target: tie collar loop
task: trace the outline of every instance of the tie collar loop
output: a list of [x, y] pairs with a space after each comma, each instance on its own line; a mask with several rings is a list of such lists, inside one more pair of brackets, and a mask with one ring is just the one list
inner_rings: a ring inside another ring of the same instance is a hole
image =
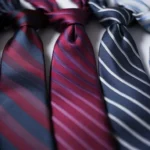
[[19, 11], [15, 11], [8, 13], [9, 19], [10, 17], [10, 21], [11, 19], [13, 23], [13, 26], [18, 27], [28, 26], [32, 27], [36, 29], [43, 27], [46, 25], [47, 21], [46, 21], [47, 19], [43, 13], [41, 13], [41, 12], [37, 10], [35, 11], [36, 10], [32, 10], [24, 9], [26, 10]]
[[111, 0], [116, 2], [115, 3], [113, 2], [116, 7], [118, 5], [123, 7], [127, 9], [128, 10], [132, 11], [133, 15], [139, 23], [140, 24], [144, 27], [146, 31], [150, 32], [150, 3], [148, 1], [144, 0], [139, 0], [141, 1], [135, 0]]
[[62, 9], [61, 10], [57, 4], [56, 0], [37, 0], [39, 1], [33, 0], [25, 0], [30, 3], [37, 9], [43, 10], [44, 13], [47, 17], [50, 24], [54, 24], [57, 30], [61, 32], [62, 31], [67, 27], [71, 25], [77, 24], [84, 25], [87, 21], [89, 17], [90, 14], [88, 8], [88, 0], [72, 0], [73, 2], [77, 4], [79, 8]]
[[73, 8], [69, 9], [63, 9], [49, 13], [47, 14], [49, 22], [50, 23], [55, 24], [56, 28], [60, 31], [62, 31], [67, 27], [71, 25], [79, 24], [80, 25], [85, 25], [83, 24], [87, 23], [89, 16], [89, 11], [88, 13], [87, 9], [80, 9]]
[[99, 1], [99, 2], [95, 0], [90, 0], [92, 1], [89, 1], [90, 8], [91, 8], [93, 12], [99, 20], [99, 21], [103, 26], [107, 28], [108, 27], [112, 25], [113, 24], [120, 24], [126, 26], [127, 26], [133, 21], [134, 17], [133, 17], [131, 12], [130, 11], [125, 9], [121, 7], [113, 7], [111, 8], [107, 7], [106, 2], [106, 0], [104, 4], [104, 1]]

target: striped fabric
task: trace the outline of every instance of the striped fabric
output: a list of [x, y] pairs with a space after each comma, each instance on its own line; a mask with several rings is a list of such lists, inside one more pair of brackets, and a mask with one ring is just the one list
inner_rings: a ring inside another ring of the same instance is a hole
[[0, 76], [0, 150], [49, 150], [54, 149], [53, 143], [53, 139], [50, 132], [50, 128], [49, 113], [47, 105], [47, 96], [45, 80], [45, 70], [43, 56], [43, 47], [41, 41], [33, 28], [41, 27], [45, 17], [38, 12], [26, 10], [23, 11], [18, 0], [0, 0], [0, 13], [4, 13], [5, 15], [10, 21], [9, 23], [14, 23], [15, 33], [13, 37], [9, 40], [3, 52], [2, 61], [0, 65], [1, 69]]
[[136, 19], [146, 31], [150, 32], [150, 0], [112, 0], [113, 2], [111, 3], [115, 3], [128, 9], [132, 11], [133, 13], [133, 17], [134, 15]]
[[106, 29], [106, 31], [103, 36], [100, 44], [99, 55], [99, 76], [102, 86], [104, 97], [107, 107], [108, 111], [108, 115], [110, 119], [112, 127], [114, 131], [114, 136], [118, 142], [119, 150], [150, 150], [150, 82], [145, 72], [139, 56], [137, 48], [126, 26], [132, 22], [132, 16], [131, 12], [123, 8], [109, 8], [100, 1], [96, 0], [90, 0], [89, 4], [94, 13], [98, 17], [99, 21]]
[[[108, 126], [108, 122], [100, 88], [99, 83], [94, 56], [93, 49], [84, 29], [84, 25], [88, 18], [87, 2], [84, 0], [73, 0], [81, 8], [73, 9], [65, 9], [59, 10], [59, 8], [53, 12], [49, 11], [45, 13], [49, 18], [50, 24], [55, 23], [55, 27], [57, 27], [61, 33], [54, 47], [52, 62], [51, 75], [50, 91], [51, 95], [52, 113], [53, 117], [52, 118], [54, 126], [54, 131], [57, 143], [57, 148], [60, 150], [111, 150], [115, 149], [112, 137]], [[43, 4], [43, 0], [38, 0], [38, 4], [36, 0], [27, 0], [39, 9], [39, 3], [41, 2], [42, 7], [48, 9]]]

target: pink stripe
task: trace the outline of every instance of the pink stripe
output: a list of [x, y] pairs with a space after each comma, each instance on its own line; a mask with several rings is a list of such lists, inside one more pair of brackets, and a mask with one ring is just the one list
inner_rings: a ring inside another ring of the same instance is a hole
[[102, 124], [104, 123], [99, 120], [98, 122], [92, 115], [91, 117], [91, 113], [84, 111], [84, 109], [82, 109], [77, 105], [74, 104], [76, 103], [71, 103], [73, 102], [67, 99], [63, 96], [61, 95], [57, 92], [52, 90], [53, 95], [54, 94], [64, 102], [70, 106], [72, 110], [73, 109], [75, 111], [76, 111], [82, 115], [89, 120], [89, 122], [93, 123], [96, 127], [97, 129], [97, 127], [105, 132], [109, 133], [108, 128], [105, 128], [107, 127]]
[[[87, 100], [87, 98], [82, 97], [75, 92], [73, 90], [72, 92], [70, 88], [66, 88], [62, 87], [61, 86], [56, 84], [57, 83], [52, 83], [52, 87], [50, 87], [54, 90], [60, 91], [61, 88], [61, 92], [59, 93], [65, 93], [62, 95], [66, 95], [64, 96], [69, 97], [70, 100], [76, 99], [77, 100], [73, 102], [81, 106], [84, 106], [85, 108], [85, 105], [90, 112], [90, 110], [93, 111], [94, 114], [98, 113], [102, 118], [106, 116], [105, 115], [104, 112], [99, 108], [101, 107], [97, 107], [100, 105], [95, 105], [94, 101], [91, 101], [93, 102]], [[64, 94], [67, 93], [67, 95]]]
[[23, 59], [22, 58], [18, 53], [16, 53], [14, 49], [10, 48], [9, 48], [8, 52], [9, 51], [8, 53], [6, 49], [5, 54], [5, 56], [4, 54], [3, 61], [4, 61], [10, 65], [11, 66], [13, 65], [14, 68], [15, 66], [14, 67], [13, 62], [16, 62], [17, 64], [18, 65], [24, 69], [28, 72], [29, 72], [42, 79], [43, 81], [45, 77], [44, 75], [44, 71], [39, 70], [38, 68], [28, 63], [28, 61]]
[[[52, 106], [59, 111], [59, 115], [61, 113], [65, 115], [65, 120], [63, 119], [58, 119], [61, 120], [65, 121], [68, 120], [69, 118], [70, 122], [68, 125], [66, 122], [63, 124], [67, 124], [66, 125], [73, 128], [73, 132], [74, 132], [78, 133], [79, 136], [79, 131], [80, 132], [84, 131], [83, 135], [80, 137], [86, 137], [86, 138], [90, 137], [92, 139], [89, 141], [97, 142], [97, 147], [98, 145], [104, 148], [105, 147], [107, 149], [112, 149], [107, 145], [107, 141], [102, 141], [102, 139], [101, 135], [97, 136], [96, 133], [97, 132], [94, 132], [88, 129], [88, 128], [90, 124], [88, 124], [88, 121], [82, 120], [83, 121], [82, 123], [80, 119], [73, 118], [75, 117], [71, 115], [73, 114], [71, 113], [69, 113], [63, 109], [62, 109], [60, 105], [56, 105], [58, 104], [52, 102]], [[90, 143], [86, 142], [90, 140], [85, 139], [84, 143], [85, 142], [86, 144], [90, 144], [93, 142], [88, 142]], [[96, 146], [96, 142], [94, 145]], [[77, 131], [74, 130], [77, 129]]]
[[[33, 66], [37, 66], [37, 69], [42, 70], [44, 69], [42, 68], [44, 68], [42, 64], [41, 64], [31, 56], [29, 52], [24, 49], [20, 43], [17, 42], [19, 41], [13, 40], [13, 42], [11, 44], [11, 49], [12, 49], [17, 53], [21, 56], [19, 57], [23, 57], [21, 58], [28, 62], [30, 63], [30, 61], [32, 65], [33, 63]], [[9, 47], [10, 48], [9, 46], [6, 51], [9, 51]], [[41, 55], [43, 55], [43, 52], [41, 52]], [[36, 52], [35, 53], [36, 55]]]
[[[67, 127], [66, 126], [65, 124], [55, 117], [53, 117], [53, 120], [55, 124], [55, 126], [58, 132], [59, 131], [63, 134], [61, 134], [64, 138], [65, 139], [69, 141], [70, 141], [70, 143], [74, 149], [78, 150], [80, 148], [83, 150], [91, 149], [87, 143], [86, 144], [82, 138], [81, 140], [81, 136], [80, 138], [79, 133], [77, 134], [75, 133], [78, 133], [73, 131]], [[59, 132], [58, 133], [59, 135]]]

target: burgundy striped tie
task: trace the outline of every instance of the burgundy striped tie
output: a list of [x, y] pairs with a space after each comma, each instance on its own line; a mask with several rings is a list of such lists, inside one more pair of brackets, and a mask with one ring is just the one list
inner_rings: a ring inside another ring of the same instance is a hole
[[63, 150], [110, 150], [114, 149], [114, 145], [112, 137], [108, 126], [108, 122], [104, 105], [104, 101], [102, 99], [96, 67], [93, 50], [92, 46], [86, 34], [84, 29], [84, 25], [88, 19], [88, 15], [87, 2], [84, 0], [80, 1], [74, 0], [80, 8], [78, 9], [65, 9], [59, 10], [57, 6], [55, 1], [37, 0], [39, 1], [31, 0], [26, 0], [32, 3], [35, 7], [44, 9], [45, 13], [48, 17], [51, 24], [54, 23], [57, 28], [61, 33], [55, 45], [54, 50], [52, 62], [51, 75], [50, 92], [52, 108], [52, 118], [54, 125], [54, 129], [56, 140], [58, 145], [58, 149]]
[[5, 18], [11, 21], [8, 23], [13, 23], [16, 30], [14, 36], [10, 39], [5, 48], [3, 54], [2, 61], [0, 67], [0, 104], [0, 150], [48, 150], [53, 149], [53, 141], [50, 132], [49, 133], [50, 127], [49, 112], [47, 106], [47, 95], [45, 81], [45, 73], [43, 55], [43, 47], [41, 41], [35, 32], [34, 28], [40, 28], [44, 22], [44, 16], [37, 11], [23, 10], [18, 0], [0, 0], [0, 13], [5, 14]]

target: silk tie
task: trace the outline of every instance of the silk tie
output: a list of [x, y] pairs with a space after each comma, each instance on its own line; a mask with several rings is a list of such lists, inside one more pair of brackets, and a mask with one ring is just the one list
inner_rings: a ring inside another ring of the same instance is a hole
[[124, 8], [109, 8], [101, 1], [95, 0], [91, 0], [89, 3], [92, 10], [99, 20], [100, 23], [106, 28], [106, 32], [104, 34], [100, 43], [99, 54], [99, 76], [102, 86], [102, 88], [108, 111], [108, 115], [110, 119], [112, 127], [114, 131], [114, 135], [119, 145], [120, 150], [150, 150], [150, 82], [145, 72], [139, 56], [137, 48], [134, 41], [128, 31], [127, 27], [132, 21], [132, 13]]
[[125, 7], [127, 9], [131, 10], [133, 13], [133, 17], [134, 15], [136, 19], [139, 23], [146, 31], [150, 32], [150, 1], [148, 0], [111, 0], [113, 5], [119, 5]]
[[43, 47], [41, 41], [36, 33], [35, 29], [42, 27], [45, 22], [45, 18], [41, 13], [37, 11], [23, 10], [18, 0], [0, 0], [0, 13], [4, 14], [5, 18], [15, 27], [15, 33], [11, 39], [8, 42], [4, 49], [2, 59], [1, 65], [0, 80], [0, 150], [48, 150], [53, 149], [53, 139], [50, 132], [50, 124], [48, 107], [47, 102], [47, 96], [45, 80], [45, 71], [43, 55]]
[[110, 150], [114, 149], [114, 145], [110, 130], [108, 126], [108, 122], [99, 84], [94, 57], [93, 49], [84, 29], [84, 25], [88, 18], [87, 1], [74, 1], [81, 8], [77, 9], [65, 9], [59, 10], [59, 9], [54, 1], [50, 1], [52, 5], [50, 6], [55, 6], [56, 10], [54, 12], [48, 11], [48, 5], [46, 5], [46, 1], [43, 2], [42, 0], [37, 2], [32, 0], [28, 0], [35, 6], [38, 8], [44, 8], [45, 14], [49, 17], [49, 21], [52, 25], [53, 22], [57, 28], [61, 33], [55, 44], [54, 49], [52, 61], [52, 66], [50, 74], [51, 78], [50, 89], [50, 102], [52, 106], [52, 118], [54, 126], [54, 130], [58, 149], [63, 150]]

